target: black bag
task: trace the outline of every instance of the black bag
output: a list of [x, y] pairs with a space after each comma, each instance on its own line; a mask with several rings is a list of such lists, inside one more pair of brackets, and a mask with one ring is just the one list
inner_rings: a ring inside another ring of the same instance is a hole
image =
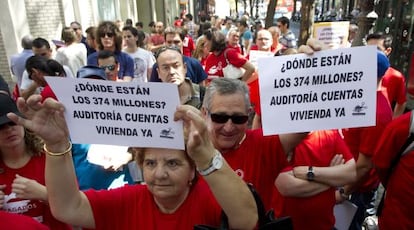
[[[258, 211], [258, 230], [293, 230], [293, 224], [291, 218], [287, 217], [275, 218], [273, 210], [271, 210], [266, 213], [264, 205], [259, 195], [252, 185], [248, 183], [248, 186], [253, 195], [255, 199]], [[193, 229], [196, 230], [230, 230], [227, 217], [223, 211], [222, 213], [220, 226], [216, 227], [205, 225], [195, 225]]]

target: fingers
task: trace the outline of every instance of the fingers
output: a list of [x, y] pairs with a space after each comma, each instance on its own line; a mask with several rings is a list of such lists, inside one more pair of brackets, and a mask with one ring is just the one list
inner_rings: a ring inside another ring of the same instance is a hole
[[344, 164], [345, 162], [345, 161], [342, 154], [337, 154], [332, 158], [330, 166], [334, 166]]

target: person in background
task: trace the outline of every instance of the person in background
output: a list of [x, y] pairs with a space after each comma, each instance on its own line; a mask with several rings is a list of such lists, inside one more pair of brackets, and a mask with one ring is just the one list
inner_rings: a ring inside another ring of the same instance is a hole
[[141, 37], [139, 37], [138, 30], [131, 26], [127, 26], [122, 29], [123, 38], [125, 46], [126, 45], [123, 51], [129, 54], [133, 58], [134, 62], [134, 77], [132, 81], [137, 82], [147, 82], [151, 75], [152, 69], [155, 62], [155, 59], [152, 53], [140, 47], [143, 42], [144, 36], [143, 38], [143, 33], [141, 30]]
[[[68, 130], [63, 114], [64, 106], [53, 99], [49, 99], [41, 105], [39, 96], [32, 96], [26, 103], [23, 99], [18, 100], [19, 109], [26, 112], [26, 119], [10, 113], [8, 117], [18, 124], [23, 125], [41, 137], [45, 141], [46, 163], [46, 181], [50, 206], [54, 216], [67, 223], [89, 229], [111, 229], [115, 227], [119, 229], [166, 229], [170, 228], [183, 229], [191, 229], [197, 224], [205, 224], [215, 226], [220, 224], [222, 209], [227, 216], [230, 229], [252, 229], [256, 226], [258, 218], [255, 201], [248, 187], [226, 162], [210, 141], [206, 125], [196, 108], [184, 105], [178, 106], [174, 116], [174, 120], [180, 120], [184, 122], [186, 145], [186, 151], [160, 148], [141, 148], [137, 150], [137, 160], [143, 171], [146, 185], [125, 186], [117, 189], [102, 191], [89, 190], [84, 192], [78, 191], [71, 156], [71, 145], [69, 141]], [[215, 167], [209, 166], [214, 161]]]
[[355, 204], [358, 208], [351, 224], [350, 228], [359, 230], [362, 229], [362, 224], [366, 216], [376, 214], [374, 213], [369, 213], [368, 210], [375, 212], [373, 208], [372, 201], [375, 197], [375, 193], [379, 184], [379, 180], [372, 163], [372, 158], [375, 152], [375, 149], [383, 132], [392, 119], [392, 110], [388, 101], [381, 88], [381, 80], [390, 65], [388, 59], [383, 52], [377, 50], [377, 89], [376, 112], [376, 126], [342, 129], [344, 139], [351, 151], [357, 163], [357, 178], [355, 182], [344, 186], [344, 190], [341, 197], [337, 197], [339, 203], [341, 202], [350, 196], [350, 201]]
[[11, 56], [10, 61], [10, 67], [14, 82], [16, 83], [18, 88], [20, 88], [23, 76], [23, 72], [25, 71], [25, 63], [28, 58], [33, 55], [32, 46], [33, 37], [30, 35], [25, 35], [21, 40], [21, 45], [23, 49], [20, 53]]
[[[186, 78], [189, 78], [194, 84], [204, 85], [204, 82], [207, 77], [207, 75], [200, 63], [197, 59], [190, 57], [184, 56], [184, 60], [187, 69]], [[181, 29], [171, 27], [167, 27], [164, 33], [165, 35], [165, 46], [171, 47], [176, 45], [182, 54], [182, 50], [184, 35]], [[158, 70], [157, 72], [158, 64], [154, 63], [152, 74], [150, 80], [152, 82], [157, 82], [161, 81], [158, 75]]]
[[133, 23], [132, 19], [128, 18], [127, 20], [126, 18], [125, 25], [124, 27], [128, 26], [132, 26], [130, 27], [134, 26]]
[[182, 47], [183, 51], [183, 55], [190, 57], [192, 57], [193, 52], [195, 49], [195, 44], [192, 37], [188, 34], [185, 28], [184, 28], [181, 33], [183, 33], [184, 37]]
[[[414, 204], [414, 193], [412, 186], [414, 183], [414, 152], [412, 147], [412, 143], [405, 149], [402, 148], [408, 137], [414, 133], [413, 126], [413, 112], [410, 111], [394, 119], [385, 129], [379, 140], [375, 153], [372, 160], [377, 173], [382, 183], [386, 188], [386, 194], [383, 203], [383, 208], [381, 213], [378, 217], [378, 228], [382, 230], [405, 229], [414, 229], [414, 222], [411, 211]], [[397, 154], [401, 154], [399, 160], [394, 164], [395, 157], [397, 159]], [[402, 150], [403, 154], [399, 151]]]
[[253, 36], [246, 20], [242, 20], [239, 22], [239, 26], [238, 28], [240, 32], [241, 38], [242, 49], [242, 53], [245, 57], [246, 56], [249, 54], [251, 46], [252, 46], [253, 42]]
[[76, 33], [71, 27], [64, 27], [62, 30], [61, 37], [65, 44], [66, 45], [58, 49], [56, 53], [55, 60], [61, 64], [69, 67], [72, 72], [72, 76], [76, 74], [79, 68], [86, 65], [87, 59], [87, 50], [84, 44], [77, 42]]
[[[18, 111], [15, 103], [8, 95], [0, 94], [0, 167], [1, 171], [0, 176], [0, 210], [7, 212], [27, 216], [32, 218], [43, 225], [47, 226], [51, 229], [64, 230], [69, 230], [71, 227], [57, 220], [52, 216], [50, 208], [48, 204], [48, 192], [45, 186], [45, 155], [42, 149], [43, 143], [39, 137], [21, 125], [15, 123], [7, 117], [7, 113], [16, 113], [21, 115]], [[0, 225], [2, 229], [8, 229], [2, 221]], [[19, 223], [14, 223], [15, 228]]]
[[26, 62], [26, 70], [28, 73], [29, 79], [34, 81], [39, 86], [43, 88], [40, 94], [44, 101], [47, 97], [51, 97], [57, 100], [56, 96], [46, 81], [45, 77], [47, 76], [66, 77], [66, 73], [62, 65], [56, 61], [52, 59], [48, 59], [42, 56], [31, 56]]
[[242, 50], [240, 44], [240, 34], [237, 28], [231, 28], [227, 33], [226, 40], [228, 49], [229, 48], [233, 48], [236, 49], [241, 55]]
[[138, 31], [142, 31], [143, 32], [145, 36], [143, 42], [140, 46], [140, 48], [147, 49], [148, 51], [147, 46], [148, 42], [150, 38], [150, 35], [146, 32], [144, 31], [143, 26], [143, 22], [138, 22], [135, 24], [135, 28], [136, 27]]
[[211, 52], [207, 58], [205, 70], [208, 75], [208, 82], [215, 78], [219, 78], [224, 77], [222, 69], [227, 66], [227, 61], [236, 67], [245, 69], [245, 73], [241, 76], [240, 80], [248, 82], [255, 80], [251, 77], [255, 71], [255, 67], [242, 55], [235, 49], [231, 48], [227, 48], [225, 37], [219, 30], [214, 29], [206, 32], [205, 35], [206, 43], [209, 48]]
[[231, 18], [227, 17], [226, 16], [225, 21], [224, 28], [221, 30], [224, 35], [227, 36], [228, 32], [229, 32], [233, 25], [233, 20]]
[[164, 26], [163, 22], [159, 21], [155, 23], [155, 30], [150, 36], [150, 38], [147, 45], [148, 45], [148, 50], [154, 53], [156, 53], [158, 49], [164, 46], [165, 39], [164, 36]]
[[203, 36], [198, 42], [195, 50], [193, 54], [193, 57], [200, 61], [201, 66], [202, 64], [203, 69], [205, 68], [205, 64], [207, 56], [210, 54], [208, 47], [205, 44], [205, 40]]
[[87, 55], [89, 56], [89, 54], [96, 52], [97, 47], [96, 38], [96, 32], [97, 28], [94, 26], [90, 26], [92, 27], [88, 27], [85, 32], [86, 32], [86, 40], [87, 44], [89, 47]]
[[359, 28], [356, 24], [350, 23], [349, 26], [349, 32], [348, 39], [346, 47], [351, 47], [354, 40], [358, 32]]
[[199, 25], [195, 24], [193, 21], [193, 15], [189, 13], [185, 15], [183, 23], [184, 23], [184, 28], [188, 31], [188, 35], [194, 40], [198, 39], [197, 38], [199, 27]]
[[119, 68], [119, 64], [114, 53], [110, 51], [106, 50], [101, 50], [103, 51], [98, 51], [98, 67], [104, 70], [107, 80], [113, 81], [117, 81], [117, 79]]
[[303, 141], [296, 146], [292, 152], [288, 153], [289, 157], [289, 164], [277, 178], [275, 184], [277, 189], [273, 202], [276, 207], [275, 216], [289, 216], [292, 218], [294, 229], [307, 229], [312, 225], [312, 229], [325, 230], [330, 230], [334, 229], [335, 222], [334, 209], [336, 202], [335, 196], [340, 194], [343, 189], [337, 189], [344, 185], [355, 181], [356, 177], [356, 165], [351, 152], [337, 130], [322, 130], [310, 132]]
[[279, 39], [281, 32], [279, 28], [280, 27], [274, 26], [270, 27], [269, 26], [268, 31], [271, 33], [272, 37], [272, 42], [273, 40], [272, 46], [272, 50], [276, 53], [285, 48], [282, 44], [279, 43]]
[[[405, 110], [407, 98], [406, 97], [406, 85], [405, 76], [399, 71], [390, 66], [385, 73], [381, 81], [381, 85], [385, 90], [390, 104], [393, 109], [393, 118], [400, 116]], [[374, 33], [368, 35], [366, 39], [367, 45], [376, 45], [378, 49], [384, 53], [388, 58], [391, 54], [392, 50], [392, 45], [393, 39], [391, 35], [385, 35], [382, 33]]]
[[284, 47], [289, 48], [297, 48], [297, 44], [295, 35], [294, 34], [289, 28], [290, 24], [290, 20], [287, 17], [283, 16], [277, 19], [277, 26], [280, 30], [281, 32], [281, 36], [279, 39], [279, 41]]
[[82, 27], [80, 23], [76, 21], [74, 21], [70, 23], [70, 27], [76, 32], [77, 40], [77, 42], [84, 44], [87, 50], [87, 56], [88, 56], [94, 52], [96, 51], [93, 47], [89, 46], [86, 40], [86, 37], [84, 36], [83, 35]]
[[[98, 50], [102, 51], [103, 50], [111, 51], [115, 54], [117, 62], [119, 63], [118, 79], [121, 81], [132, 81], [134, 74], [134, 62], [132, 58], [126, 53], [122, 51], [122, 34], [118, 28], [113, 22], [109, 21], [103, 21], [98, 25], [97, 30], [97, 36], [96, 40], [98, 45]], [[98, 66], [98, 53], [96, 52], [88, 56], [87, 65], [93, 65]]]
[[[35, 94], [39, 94], [43, 89], [42, 87], [38, 85], [38, 83], [30, 79], [29, 76], [28, 71], [25, 70], [23, 74], [22, 84], [20, 90], [20, 94], [23, 98], [27, 99], [30, 95]], [[48, 59], [52, 59], [52, 50], [49, 43], [46, 39], [40, 37], [33, 40], [32, 50], [35, 56], [40, 56], [44, 57]], [[66, 77], [73, 78], [72, 72], [69, 68], [68, 66], [63, 65], [63, 67]]]

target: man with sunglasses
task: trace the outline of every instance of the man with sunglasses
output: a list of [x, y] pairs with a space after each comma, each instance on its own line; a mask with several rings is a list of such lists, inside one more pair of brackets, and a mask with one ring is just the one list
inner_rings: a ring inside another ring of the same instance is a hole
[[104, 70], [107, 78], [107, 80], [113, 81], [117, 81], [118, 72], [119, 64], [116, 59], [116, 57], [114, 53], [110, 51], [106, 50], [102, 50], [98, 52], [98, 67], [99, 67]]
[[290, 134], [284, 135], [264, 136], [261, 129], [252, 130], [248, 129], [248, 115], [251, 110], [249, 95], [249, 91], [246, 83], [239, 80], [224, 78], [219, 78], [211, 81], [210, 85], [206, 90], [201, 111], [206, 122], [209, 133], [215, 148], [219, 151], [234, 170], [241, 177], [247, 182], [253, 184], [262, 198], [267, 210], [271, 208], [272, 197], [274, 188], [274, 182], [279, 172], [287, 166], [287, 158], [286, 153], [290, 152], [301, 140], [307, 134]]
[[[191, 57], [183, 56], [184, 63], [186, 64], [186, 78], [190, 79], [193, 83], [197, 84], [204, 85], [204, 81], [207, 77], [207, 74], [200, 63], [197, 59]], [[176, 29], [168, 26], [165, 30], [165, 46], [170, 47], [174, 46], [178, 48], [182, 54], [183, 52], [183, 41], [185, 36], [181, 29]], [[152, 68], [153, 70], [150, 78], [150, 82], [160, 82], [161, 80], [159, 77], [157, 69], [159, 64], [155, 63]]]

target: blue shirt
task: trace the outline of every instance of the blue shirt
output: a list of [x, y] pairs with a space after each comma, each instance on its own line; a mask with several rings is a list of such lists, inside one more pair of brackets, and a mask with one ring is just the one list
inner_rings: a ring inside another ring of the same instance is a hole
[[[115, 51], [114, 53], [116, 57], [116, 59], [120, 66], [118, 74], [118, 78], [122, 80], [124, 76], [129, 76], [133, 78], [134, 76], [134, 61], [130, 56], [130, 55], [124, 52], [120, 51]], [[91, 54], [87, 57], [87, 64], [89, 65], [98, 66], [98, 53], [100, 52], [96, 52]]]
[[101, 166], [90, 163], [87, 159], [87, 154], [89, 150], [90, 146], [89, 144], [73, 144], [72, 151], [72, 157], [79, 186], [79, 190], [96, 189], [94, 190], [107, 189], [113, 186], [116, 182], [115, 188], [127, 183], [130, 184], [134, 183], [132, 178], [129, 172], [127, 165], [124, 165], [121, 171], [106, 170]]
[[[186, 63], [187, 69], [186, 78], [190, 79], [193, 83], [198, 84], [207, 79], [207, 74], [200, 63], [197, 59], [191, 57], [183, 56], [185, 65]], [[150, 82], [161, 82], [161, 79], [159, 79], [157, 68], [158, 68], [158, 64], [156, 62], [153, 66], [152, 73], [150, 78]]]
[[30, 57], [34, 55], [31, 49], [25, 49], [20, 53], [12, 56], [10, 61], [11, 71], [13, 75], [17, 78], [17, 83], [20, 88], [22, 80], [23, 74], [23, 73], [25, 70], [25, 66], [26, 60]]

